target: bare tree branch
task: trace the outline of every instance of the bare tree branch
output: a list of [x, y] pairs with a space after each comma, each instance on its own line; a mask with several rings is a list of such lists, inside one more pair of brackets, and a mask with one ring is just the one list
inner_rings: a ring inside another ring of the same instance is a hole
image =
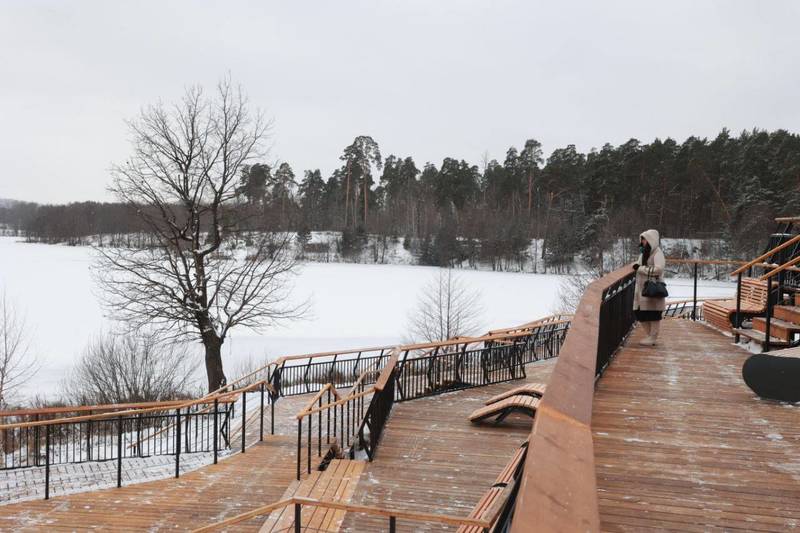
[[19, 311], [12, 300], [6, 295], [5, 291], [0, 290], [0, 409], [5, 408], [17, 389], [31, 379], [40, 368], [39, 360], [30, 352], [30, 346], [27, 334], [25, 318]]
[[209, 389], [214, 390], [225, 382], [220, 349], [230, 329], [239, 326], [257, 329], [302, 315], [306, 306], [287, 304], [295, 262], [288, 236], [242, 234], [247, 211], [237, 204], [237, 186], [241, 168], [263, 155], [262, 145], [270, 126], [261, 113], [251, 114], [245, 93], [225, 78], [218, 86], [214, 98], [206, 98], [199, 87], [189, 88], [180, 103], [168, 108], [158, 103], [143, 110], [138, 120], [129, 122], [134, 154], [125, 164], [114, 166], [111, 190], [138, 213], [157, 243], [149, 248], [97, 248], [100, 259], [95, 270], [108, 310], [135, 331], [150, 327], [168, 338], [198, 338], [205, 346]]
[[452, 338], [472, 335], [478, 332], [481, 326], [481, 309], [480, 294], [471, 288], [450, 269], [442, 269], [425, 287], [421, 292], [417, 306], [408, 316], [408, 331], [411, 336], [407, 342], [435, 342]]

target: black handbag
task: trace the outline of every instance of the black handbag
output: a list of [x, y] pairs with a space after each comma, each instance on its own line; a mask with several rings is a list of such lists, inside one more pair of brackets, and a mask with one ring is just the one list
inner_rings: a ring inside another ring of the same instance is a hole
[[648, 273], [648, 279], [645, 281], [642, 292], [642, 297], [655, 298], [665, 298], [669, 296], [666, 285], [663, 281], [653, 280]]

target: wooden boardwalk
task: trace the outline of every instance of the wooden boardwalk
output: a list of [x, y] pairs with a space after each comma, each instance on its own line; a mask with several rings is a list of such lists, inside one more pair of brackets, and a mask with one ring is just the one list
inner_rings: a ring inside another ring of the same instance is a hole
[[660, 345], [652, 349], [635, 345], [642, 332], [636, 331], [598, 383], [593, 406], [592, 425], [602, 528], [611, 531], [673, 530], [686, 531], [733, 530], [762, 531], [785, 531], [800, 527], [800, 406], [760, 400], [747, 388], [741, 377], [741, 366], [750, 353], [732, 345], [732, 339], [702, 325], [683, 320], [664, 320]]
[[[244, 454], [236, 454], [214, 465], [183, 475], [178, 479], [168, 479], [53, 498], [49, 501], [36, 500], [0, 507], [0, 531], [47, 531], [72, 530], [131, 531], [188, 530], [239, 514], [270, 502], [278, 500], [295, 476], [295, 438], [284, 436], [265, 437], [265, 442], [254, 445]], [[263, 519], [240, 524], [242, 531], [257, 531], [263, 523]]]
[[[467, 516], [530, 433], [532, 419], [524, 415], [511, 415], [500, 425], [469, 423], [468, 416], [489, 398], [528, 382], [547, 382], [555, 359], [527, 366], [527, 379], [514, 381], [395, 404], [374, 462], [368, 463], [353, 490], [351, 503], [384, 508]], [[186, 531], [228, 518], [281, 499], [288, 487], [294, 484], [296, 461], [295, 413], [308, 399], [303, 396], [277, 402], [276, 429], [281, 433], [249, 448], [245, 454], [235, 454], [213, 465], [173, 478], [69, 495], [57, 496], [48, 501], [34, 500], [0, 506], [0, 531], [55, 531], [96, 530], [131, 531]], [[387, 530], [389, 522], [378, 517], [347, 513], [342, 531], [373, 532]], [[439, 531], [453, 529], [439, 523], [427, 524], [398, 520], [398, 531]], [[235, 531], [258, 531], [267, 519], [263, 516], [237, 525]], [[248, 435], [258, 426], [250, 423]]]
[[[466, 517], [492, 484], [522, 443], [529, 437], [533, 420], [528, 416], [513, 414], [499, 425], [470, 423], [468, 417], [476, 409], [482, 407], [488, 398], [528, 382], [547, 382], [556, 360], [549, 360], [527, 366], [527, 378], [504, 383], [395, 404], [374, 461], [367, 464], [351, 500], [353, 504]], [[388, 530], [387, 520], [348, 512], [343, 524], [343, 531], [372, 532]], [[397, 520], [398, 532], [456, 530], [441, 524], [427, 524]]]

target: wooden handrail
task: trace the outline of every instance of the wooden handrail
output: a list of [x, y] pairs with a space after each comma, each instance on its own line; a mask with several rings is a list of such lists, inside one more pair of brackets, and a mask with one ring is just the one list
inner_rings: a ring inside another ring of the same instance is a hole
[[800, 233], [785, 242], [777, 246], [745, 264], [731, 273], [730, 276], [735, 276], [753, 266], [763, 261], [772, 255], [796, 243], [800, 242]]
[[319, 412], [323, 412], [329, 409], [343, 405], [344, 405], [353, 400], [372, 394], [377, 391], [374, 386], [359, 393], [344, 397], [336, 401], [328, 403], [318, 407], [314, 407], [300, 412], [296, 415], [297, 419], [301, 419], [315, 414]]
[[376, 370], [366, 370], [361, 373], [357, 379], [353, 384], [349, 392], [344, 397], [350, 396], [356, 393], [357, 389], [362, 382], [371, 374], [376, 372]]
[[[411, 350], [416, 350], [465, 344], [472, 344], [495, 340], [525, 337], [531, 336], [528, 332], [513, 332], [509, 333], [490, 335], [484, 335], [484, 336], [450, 340], [428, 343], [412, 344], [399, 346], [398, 350], [402, 351]], [[548, 324], [554, 324], [553, 322]]]
[[317, 392], [300, 412], [299, 411], [297, 417], [298, 419], [302, 418], [314, 408], [319, 399], [323, 396], [326, 391], [332, 391], [334, 397], [337, 401], [341, 399], [341, 397], [333, 384], [327, 383]]
[[141, 402], [112, 404], [105, 404], [87, 405], [21, 409], [0, 411], [0, 418], [20, 416], [50, 415], [53, 414], [68, 413], [113, 411], [125, 409], [137, 409], [153, 407], [168, 407], [178, 405], [187, 400], [166, 400], [164, 401]]
[[216, 523], [205, 526], [194, 530], [194, 533], [208, 533], [220, 530], [247, 520], [270, 513], [275, 510], [296, 504], [342, 510], [348, 512], [381, 516], [388, 518], [393, 516], [400, 519], [412, 521], [441, 523], [453, 526], [465, 526], [482, 528], [490, 528], [492, 523], [484, 520], [440, 514], [388, 509], [331, 501], [320, 500], [296, 496], [270, 504]]
[[724, 265], [728, 266], [733, 265], [745, 265], [747, 262], [743, 260], [728, 260], [706, 259], [677, 258], [666, 258], [666, 263], [681, 264], [688, 264], [711, 265]]
[[[215, 400], [224, 402], [229, 394], [240, 394], [240, 389], [229, 390], [234, 386], [273, 366], [279, 366], [286, 361], [301, 359], [309, 359], [339, 355], [355, 354], [359, 352], [396, 349], [402, 351], [409, 350], [417, 350], [465, 344], [471, 344], [495, 340], [516, 338], [530, 336], [529, 332], [510, 332], [483, 335], [479, 337], [459, 339], [453, 339], [439, 342], [403, 345], [399, 347], [389, 346], [322, 352], [313, 354], [281, 357], [221, 387], [214, 391], [196, 399], [181, 401], [159, 403], [151, 407], [141, 408], [130, 407], [119, 411], [113, 411], [73, 417], [68, 417], [39, 421], [0, 425], [0, 430], [49, 425], [92, 420], [104, 420], [120, 416], [126, 416], [156, 412], [168, 409], [182, 409], [201, 404], [208, 404]], [[571, 322], [568, 320], [546, 322], [547, 326]], [[65, 408], [64, 412], [79, 412], [88, 411], [93, 409], [81, 409], [77, 411], [72, 408]], [[265, 380], [260, 380], [265, 382], [268, 389], [274, 393], [274, 388]], [[6, 416], [13, 416], [9, 411]]]
[[568, 314], [559, 314], [555, 315], [551, 315], [542, 319], [537, 320], [514, 327], [491, 330], [487, 334], [492, 335], [532, 329], [539, 327], [562, 324], [563, 323], [567, 323], [571, 321], [572, 315]]
[[775, 222], [779, 223], [800, 222], [800, 217], [795, 216], [792, 216], [788, 217], [780, 217], [774, 218]]
[[533, 524], [540, 531], [600, 531], [600, 521], [591, 420], [599, 337], [600, 311], [605, 290], [633, 275], [630, 264], [593, 282], [584, 291], [548, 384], [548, 391], [539, 404], [532, 431], [511, 529], [511, 533], [527, 533]]
[[795, 265], [800, 264], [800, 255], [791, 260], [766, 273], [759, 278], [759, 280], [766, 280], [771, 278], [777, 274], [790, 269]]
[[403, 348], [395, 348], [392, 352], [385, 366], [378, 377], [374, 386], [375, 391], [382, 391], [386, 386], [391, 378], [395, 368], [399, 359], [400, 352], [403, 351]]
[[[181, 409], [201, 404], [205, 405], [212, 402], [216, 399], [219, 402], [224, 403], [228, 402], [228, 397], [253, 390], [255, 387], [260, 386], [261, 382], [257, 382], [244, 388], [203, 397], [198, 399], [168, 406], [140, 409], [134, 409], [78, 416], [28, 422], [0, 425], [0, 430], [17, 429], [31, 427], [62, 424], [67, 423], [82, 422], [92, 420], [103, 420], [116, 418], [122, 416], [128, 416], [175, 409]], [[268, 382], [264, 381], [266, 387], [272, 389]]]

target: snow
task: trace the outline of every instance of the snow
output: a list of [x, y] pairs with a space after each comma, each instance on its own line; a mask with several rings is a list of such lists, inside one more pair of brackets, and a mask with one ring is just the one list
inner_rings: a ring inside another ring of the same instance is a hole
[[[258, 333], [241, 329], [232, 331], [224, 346], [225, 363], [230, 370], [247, 360], [261, 361], [282, 356], [350, 348], [397, 344], [403, 342], [407, 316], [416, 304], [419, 292], [437, 273], [437, 267], [335, 263], [304, 263], [294, 281], [293, 300], [311, 300], [311, 312], [305, 319]], [[33, 351], [39, 355], [43, 367], [22, 393], [57, 396], [60, 381], [78, 358], [91, 337], [112, 328], [113, 323], [104, 314], [98, 298], [99, 292], [89, 271], [94, 252], [90, 248], [26, 243], [12, 237], [0, 237], [0, 285], [26, 315]], [[483, 330], [521, 324], [555, 311], [561, 276], [523, 273], [459, 270], [458, 276], [481, 293]], [[730, 296], [734, 285], [724, 282], [701, 282], [699, 296]], [[692, 281], [684, 279], [668, 280], [671, 299], [692, 298]]]

